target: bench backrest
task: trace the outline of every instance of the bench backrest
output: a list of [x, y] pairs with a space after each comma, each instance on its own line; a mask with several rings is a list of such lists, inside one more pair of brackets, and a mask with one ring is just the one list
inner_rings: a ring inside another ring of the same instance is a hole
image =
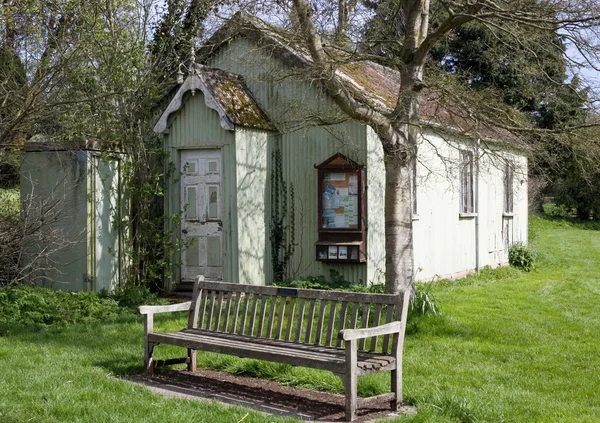
[[[199, 278], [194, 288], [193, 309], [190, 314], [189, 327], [207, 330], [314, 345], [339, 347], [343, 347], [343, 341], [337, 337], [340, 330], [371, 327], [394, 321], [399, 321], [406, 318], [406, 310], [402, 308], [407, 306], [408, 296], [400, 295], [361, 293], [246, 285], [220, 282], [204, 281]], [[358, 342], [358, 350], [374, 352], [390, 353], [399, 341], [389, 336], [367, 338]]]

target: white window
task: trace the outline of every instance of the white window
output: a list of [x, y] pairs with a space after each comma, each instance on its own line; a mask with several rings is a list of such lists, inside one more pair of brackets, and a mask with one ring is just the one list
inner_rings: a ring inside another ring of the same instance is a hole
[[461, 200], [460, 209], [460, 213], [475, 213], [474, 202], [473, 168], [473, 151], [460, 150], [460, 155], [460, 202]]
[[507, 159], [504, 172], [504, 213], [514, 213], [514, 164]]
[[411, 187], [411, 200], [412, 214], [414, 215], [418, 215], [417, 200], [417, 161], [418, 160], [414, 159], [412, 164]]

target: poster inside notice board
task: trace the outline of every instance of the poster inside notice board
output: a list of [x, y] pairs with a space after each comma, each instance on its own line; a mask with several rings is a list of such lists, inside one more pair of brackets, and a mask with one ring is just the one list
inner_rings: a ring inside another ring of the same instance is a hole
[[328, 172], [324, 174], [321, 188], [322, 202], [321, 228], [325, 229], [359, 229], [358, 214], [358, 177], [356, 172]]

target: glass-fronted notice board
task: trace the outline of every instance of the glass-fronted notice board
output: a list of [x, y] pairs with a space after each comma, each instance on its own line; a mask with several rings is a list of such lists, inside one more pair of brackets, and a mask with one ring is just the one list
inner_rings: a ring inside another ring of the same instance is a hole
[[321, 228], [330, 229], [359, 229], [358, 217], [359, 213], [358, 204], [358, 176], [356, 172], [324, 172], [321, 188], [322, 201], [321, 222]]
[[316, 260], [334, 262], [358, 263], [366, 261], [365, 246], [364, 204], [363, 199], [364, 170], [362, 166], [339, 153], [338, 153], [316, 167], [318, 171], [318, 193], [319, 239], [316, 246]]

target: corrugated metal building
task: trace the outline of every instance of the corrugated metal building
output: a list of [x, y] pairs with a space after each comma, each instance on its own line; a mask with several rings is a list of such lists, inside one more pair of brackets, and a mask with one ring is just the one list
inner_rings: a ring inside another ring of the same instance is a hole
[[[172, 284], [202, 274], [212, 278], [260, 285], [273, 281], [273, 252], [273, 213], [282, 205], [273, 203], [274, 181], [280, 177], [289, 192], [293, 185], [293, 213], [287, 210], [286, 241], [291, 242], [290, 226], [294, 228], [296, 248], [287, 265], [288, 277], [327, 275], [332, 268], [349, 281], [366, 283], [382, 281], [385, 263], [384, 238], [384, 170], [382, 145], [371, 127], [346, 117], [320, 87], [299, 71], [308, 57], [286, 44], [281, 32], [254, 18], [239, 14], [212, 37], [200, 53], [203, 66], [194, 67], [155, 126], [155, 131], [164, 135], [164, 146], [175, 169], [167, 194], [166, 213], [181, 213], [181, 224], [172, 228], [176, 236], [187, 244], [180, 258], [175, 256]], [[424, 280], [461, 275], [487, 265], [494, 266], [506, 264], [509, 244], [527, 239], [527, 161], [522, 154], [496, 139], [502, 133], [491, 133], [487, 139], [469, 138], [437, 118], [435, 104], [423, 104], [423, 130], [414, 177], [413, 219], [416, 279]], [[371, 62], [343, 65], [338, 73], [360, 100], [389, 108], [395, 99], [400, 76], [394, 71]], [[276, 157], [281, 157], [281, 175], [277, 174]]]
[[20, 184], [23, 230], [22, 272], [28, 275], [30, 280], [41, 286], [71, 291], [110, 291], [124, 283], [126, 260], [124, 252], [127, 227], [122, 223], [127, 211], [122, 186], [122, 164], [124, 155], [83, 148], [70, 150], [47, 143], [32, 142], [27, 144], [23, 153], [20, 174]]

